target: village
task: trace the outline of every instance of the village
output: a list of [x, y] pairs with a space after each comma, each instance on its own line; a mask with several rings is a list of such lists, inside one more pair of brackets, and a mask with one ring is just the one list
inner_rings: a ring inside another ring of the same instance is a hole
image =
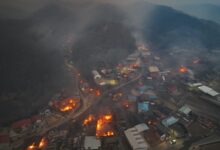
[[[163, 57], [152, 53], [146, 45], [141, 43], [137, 45], [137, 50], [119, 63], [115, 68], [104, 68], [106, 67], [95, 68], [90, 72], [94, 79], [92, 84], [88, 82], [77, 71], [78, 79], [78, 91], [71, 95], [64, 90], [53, 97], [46, 107], [37, 114], [12, 123], [10, 127], [1, 129], [0, 132], [0, 150], [24, 150], [53, 150], [57, 149], [64, 150], [130, 150], [142, 149], [149, 150], [157, 150], [162, 149], [166, 150], [189, 149], [197, 149], [201, 147], [207, 147], [211, 146], [218, 147], [215, 143], [220, 140], [218, 119], [220, 117], [213, 111], [220, 106], [220, 97], [219, 93], [209, 86], [209, 83], [195, 78], [193, 71], [190, 66], [181, 65], [175, 68], [166, 67]], [[198, 65], [201, 61], [198, 57], [192, 60], [191, 65]], [[67, 65], [70, 71], [76, 72], [67, 59]], [[207, 109], [203, 111], [199, 111], [205, 104]]]

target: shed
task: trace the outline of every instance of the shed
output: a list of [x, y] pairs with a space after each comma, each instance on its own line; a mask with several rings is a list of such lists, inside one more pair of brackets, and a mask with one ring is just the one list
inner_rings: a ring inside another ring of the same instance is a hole
[[209, 95], [214, 97], [215, 96], [219, 95], [220, 94], [211, 88], [207, 86], [201, 86], [197, 88], [199, 89], [199, 90]]
[[149, 102], [139, 102], [138, 105], [138, 113], [146, 112], [149, 111]]
[[191, 111], [191, 109], [186, 105], [182, 106], [179, 110], [179, 112], [184, 113], [182, 114], [188, 115]]
[[101, 143], [99, 139], [97, 138], [95, 137], [97, 136], [86, 136], [85, 138], [84, 145], [84, 149], [87, 150], [97, 150], [101, 147]]
[[146, 141], [143, 136], [139, 133], [135, 127], [131, 128], [130, 128], [124, 131], [126, 137], [130, 145], [133, 150], [149, 150], [150, 148], [149, 144]]
[[162, 124], [166, 127], [168, 127], [178, 122], [179, 119], [174, 117], [175, 116], [171, 116], [171, 117], [166, 118], [162, 120]]

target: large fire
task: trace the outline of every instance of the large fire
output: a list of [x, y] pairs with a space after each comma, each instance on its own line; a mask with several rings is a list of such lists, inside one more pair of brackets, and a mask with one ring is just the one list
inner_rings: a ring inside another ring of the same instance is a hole
[[83, 124], [84, 126], [89, 124], [91, 122], [95, 120], [95, 117], [94, 116], [90, 114], [87, 118], [84, 119]]
[[179, 72], [181, 73], [185, 73], [189, 71], [188, 70], [186, 67], [182, 66], [179, 68]]
[[39, 143], [37, 143], [33, 142], [32, 144], [28, 146], [26, 150], [41, 150], [45, 149], [47, 145], [47, 141], [45, 137], [44, 137], [42, 138], [41, 138]]
[[67, 112], [73, 110], [75, 107], [76, 109], [77, 104], [79, 103], [79, 99], [76, 99], [70, 98], [62, 101], [58, 101], [54, 102], [54, 107], [61, 111], [62, 112]]
[[110, 127], [109, 129], [109, 123], [113, 122], [112, 121], [112, 115], [110, 114], [106, 114], [108, 115], [104, 115], [98, 118], [100, 119], [97, 120], [96, 131], [96, 136], [114, 136], [114, 133]]

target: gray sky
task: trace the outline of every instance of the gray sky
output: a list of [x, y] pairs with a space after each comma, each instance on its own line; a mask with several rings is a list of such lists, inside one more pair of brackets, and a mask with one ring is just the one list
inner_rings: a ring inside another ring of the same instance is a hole
[[220, 0], [145, 0], [150, 2], [153, 3], [167, 5], [171, 6], [175, 6], [189, 4], [198, 4], [205, 3], [216, 4], [220, 5]]
[[[25, 17], [36, 11], [46, 5], [52, 2], [62, 2], [67, 3], [73, 1], [84, 1], [82, 0], [3, 0], [1, 1], [0, 2], [0, 17], [11, 17], [15, 18], [20, 17]], [[152, 3], [153, 3], [171, 6], [173, 7], [181, 5], [190, 4], [196, 4], [207, 3], [216, 4], [220, 5], [220, 0], [145, 0]], [[127, 2], [132, 0], [130, 0], [115, 0], [118, 2], [126, 3]], [[97, 0], [100, 1], [108, 1], [108, 0]], [[110, 2], [114, 1], [113, 0], [109, 0], [109, 3]], [[98, 1], [96, 0], [90, 0], [93, 1]], [[140, 1], [138, 0], [133, 0], [134, 1]]]

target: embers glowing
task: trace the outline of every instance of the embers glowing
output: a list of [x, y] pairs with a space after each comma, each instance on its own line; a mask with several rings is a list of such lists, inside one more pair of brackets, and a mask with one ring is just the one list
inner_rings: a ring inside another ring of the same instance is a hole
[[83, 124], [84, 126], [89, 124], [90, 123], [95, 120], [95, 117], [94, 116], [90, 114], [87, 118], [84, 119]]
[[71, 98], [68, 98], [68, 99], [60, 101], [55, 101], [53, 104], [53, 106], [57, 109], [62, 112], [68, 112], [76, 108], [79, 103], [80, 100], [76, 98], [75, 99]]
[[113, 130], [110, 128], [109, 123], [113, 122], [112, 121], [112, 116], [111, 114], [107, 114], [107, 115], [100, 116], [98, 120], [97, 119], [96, 132], [96, 136], [113, 136], [114, 134]]
[[47, 144], [47, 141], [45, 137], [44, 137], [40, 139], [39, 143], [34, 142], [30, 145], [28, 146], [26, 150], [44, 150], [42, 149], [46, 148]]

